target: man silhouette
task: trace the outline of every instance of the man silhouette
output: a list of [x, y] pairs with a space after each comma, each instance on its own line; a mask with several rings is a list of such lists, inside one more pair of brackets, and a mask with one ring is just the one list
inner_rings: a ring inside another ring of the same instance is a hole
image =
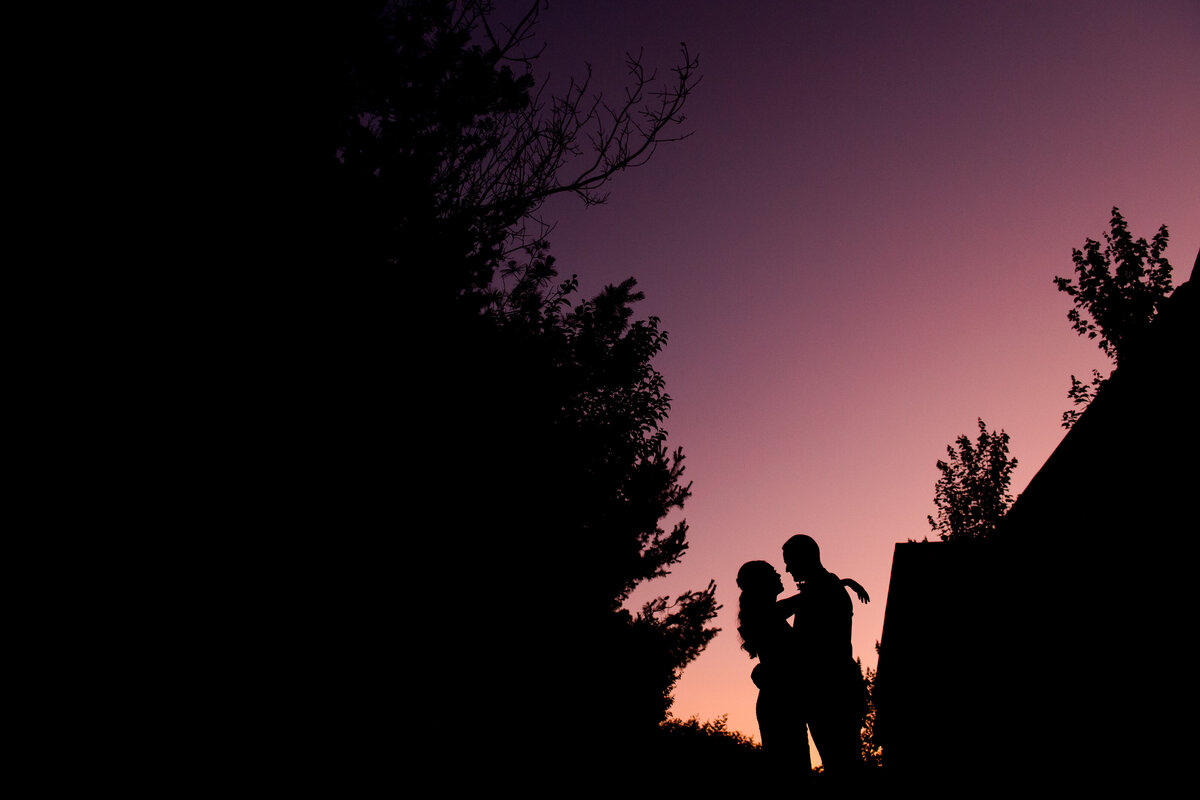
[[831, 777], [852, 775], [862, 765], [860, 731], [866, 709], [865, 689], [861, 672], [852, 655], [851, 635], [853, 607], [840, 578], [826, 570], [821, 563], [818, 544], [811, 537], [799, 533], [784, 543], [783, 554], [786, 568], [802, 591], [796, 602], [793, 631], [804, 666], [803, 674], [796, 676], [810, 731], [825, 768]]

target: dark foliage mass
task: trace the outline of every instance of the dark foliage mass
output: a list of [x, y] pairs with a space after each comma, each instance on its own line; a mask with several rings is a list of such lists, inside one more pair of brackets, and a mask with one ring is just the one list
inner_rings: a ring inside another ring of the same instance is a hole
[[[1111, 231], [1104, 234], [1104, 244], [1088, 238], [1082, 250], [1072, 250], [1075, 278], [1056, 277], [1054, 281], [1059, 290], [1073, 298], [1074, 307], [1068, 313], [1068, 318], [1077, 333], [1099, 341], [1100, 348], [1119, 366], [1123, 356], [1135, 350], [1172, 290], [1172, 267], [1163, 254], [1169, 239], [1167, 227], [1163, 224], [1149, 242], [1143, 238], [1134, 239], [1122, 214], [1114, 206], [1110, 223]], [[1075, 407], [1063, 413], [1063, 427], [1071, 428], [1106, 380], [1099, 370], [1093, 370], [1091, 383], [1084, 383], [1072, 374], [1068, 394]]]
[[715, 634], [715, 586], [648, 603], [636, 614], [622, 607], [636, 586], [668, 572], [687, 551], [686, 522], [665, 522], [689, 498], [681, 450], [668, 450], [664, 425], [671, 401], [652, 359], [667, 342], [656, 318], [635, 319], [633, 307], [642, 297], [632, 277], [590, 299], [578, 299], [576, 278], [560, 279], [539, 214], [544, 200], [559, 193], [603, 203], [602, 187], [619, 171], [643, 162], [659, 143], [677, 139], [682, 107], [697, 80], [696, 61], [687, 54], [663, 84], [631, 58], [629, 90], [615, 106], [589, 94], [587, 80], [572, 84], [564, 97], [544, 97], [533, 80], [535, 26], [542, 3], [532, 3], [521, 19], [499, 21], [487, 2], [426, 1], [381, 4], [343, 28], [338, 105], [331, 120], [327, 179], [331, 260], [362, 283], [337, 301], [347, 304], [338, 320], [353, 341], [337, 359], [359, 393], [345, 429], [382, 469], [366, 486], [397, 498], [377, 531], [405, 542], [405, 555], [383, 580], [396, 587], [373, 635], [403, 642], [408, 657], [430, 661], [427, 721], [438, 727], [445, 747], [474, 747], [501, 761], [529, 752], [598, 756], [610, 746], [627, 752], [665, 720], [675, 679]]

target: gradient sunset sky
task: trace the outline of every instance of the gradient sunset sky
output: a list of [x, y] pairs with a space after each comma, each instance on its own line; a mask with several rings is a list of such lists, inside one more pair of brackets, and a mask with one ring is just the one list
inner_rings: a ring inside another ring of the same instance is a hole
[[[976, 432], [976, 417], [1009, 433], [1019, 463], [1011, 488], [1018, 494], [1062, 438], [1070, 377], [1111, 368], [1095, 343], [1075, 335], [1066, 317], [1071, 301], [1051, 281], [1072, 274], [1071, 249], [1106, 232], [1112, 206], [1120, 206], [1135, 236], [1148, 238], [1166, 223], [1176, 284], [1188, 279], [1200, 239], [1200, 2], [853, 2], [666, 0], [554, 1], [543, 14], [538, 36], [548, 44], [534, 74], [554, 88], [592, 63], [596, 88], [620, 92], [625, 51], [644, 49], [646, 63], [669, 69], [683, 41], [700, 58], [703, 80], [686, 108], [690, 140], [660, 148], [650, 163], [617, 178], [608, 205], [587, 209], [565, 197], [543, 209], [558, 224], [549, 241], [562, 275], [579, 274], [582, 296], [633, 275], [646, 295], [636, 313], [659, 316], [671, 339], [657, 360], [672, 400], [669, 446], [683, 446], [693, 494], [684, 511], [692, 547], [672, 575], [639, 589], [631, 605], [717, 582], [721, 632], [679, 681], [673, 715], [705, 719], [728, 715], [729, 727], [758, 738], [750, 660], [737, 646], [735, 572], [744, 561], [764, 558], [783, 570], [780, 545], [791, 534], [804, 531], [819, 541], [827, 568], [865, 584], [873, 603], [855, 606], [854, 653], [875, 667], [895, 543], [928, 536], [937, 461], [957, 435]], [[1063, 626], [1088, 606], [1063, 595]], [[528, 2], [501, 0], [501, 15]]]

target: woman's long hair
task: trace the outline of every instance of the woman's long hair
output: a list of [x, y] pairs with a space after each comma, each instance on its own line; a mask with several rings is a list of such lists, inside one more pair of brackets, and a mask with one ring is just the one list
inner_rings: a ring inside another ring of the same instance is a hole
[[739, 570], [736, 581], [741, 593], [739, 597], [738, 630], [741, 647], [752, 658], [758, 657], [757, 635], [770, 611], [775, 603], [774, 580], [777, 574], [770, 563], [763, 561], [751, 561], [744, 564]]

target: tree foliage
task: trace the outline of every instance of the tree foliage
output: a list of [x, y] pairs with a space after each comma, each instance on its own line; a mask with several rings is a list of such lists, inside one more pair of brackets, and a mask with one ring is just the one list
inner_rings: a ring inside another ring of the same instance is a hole
[[667, 735], [694, 740], [704, 740], [710, 742], [714, 753], [724, 750], [729, 752], [748, 753], [760, 750], [761, 746], [755, 743], [752, 738], [739, 732], [729, 730], [727, 714], [716, 719], [700, 722], [696, 715], [686, 720], [670, 718], [663, 722], [660, 727]]
[[[551, 290], [553, 257], [547, 256], [524, 268], [515, 290], [487, 316], [490, 338], [503, 345], [489, 356], [490, 383], [506, 387], [502, 402], [509, 425], [520, 419], [520, 432], [544, 431], [532, 453], [525, 456], [514, 441], [502, 455], [502, 460], [520, 459], [525, 469], [540, 476], [540, 485], [554, 492], [542, 491], [537, 514], [565, 535], [564, 556], [586, 548], [572, 580], [584, 586], [584, 598], [608, 612], [617, 609], [641, 582], [664, 575], [686, 552], [686, 522], [678, 521], [668, 531], [658, 526], [669, 512], [683, 508], [691, 487], [683, 482], [683, 451], [668, 452], [664, 427], [670, 404], [662, 375], [652, 365], [652, 359], [667, 342], [656, 317], [635, 321], [631, 305], [643, 299], [631, 278], [571, 307], [576, 278], [561, 282]], [[532, 278], [529, 269], [542, 271]]]
[[[883, 767], [883, 749], [876, 736], [877, 707], [875, 702], [876, 692], [877, 670], [869, 667], [863, 669], [860, 658], [856, 658], [856, 662], [864, 673], [864, 680], [867, 696], [867, 709], [860, 732], [861, 747], [860, 751], [863, 763], [869, 767], [878, 768]], [[875, 644], [875, 650], [878, 657], [880, 649], [880, 644], [877, 640]]]
[[[344, 39], [340, 102], [331, 125], [332, 212], [366, 263], [407, 267], [414, 277], [431, 276], [438, 292], [494, 298], [492, 278], [505, 257], [531, 242], [543, 240], [549, 226], [537, 216], [544, 201], [557, 194], [573, 194], [589, 204], [605, 202], [604, 187], [617, 173], [645, 162], [661, 143], [682, 139], [683, 106], [698, 81], [698, 61], [683, 48], [681, 62], [663, 82], [636, 57], [627, 57], [630, 80], [623, 97], [614, 102], [590, 91], [590, 76], [571, 82], [563, 96], [547, 97], [534, 83], [536, 29], [543, 2], [531, 2], [523, 16], [504, 25], [494, 20], [492, 4], [483, 0], [393, 0], [373, 9]], [[437, 259], [436, 269], [429, 269], [428, 258]]]
[[[524, 688], [522, 703], [552, 714], [564, 695], [593, 722], [592, 732], [602, 739], [652, 732], [670, 708], [672, 689], [681, 671], [717, 633], [709, 625], [716, 615], [715, 584], [674, 598], [656, 597], [634, 614], [622, 607], [632, 591], [644, 582], [666, 574], [687, 552], [687, 522], [662, 523], [690, 497], [681, 449], [668, 450], [663, 427], [670, 403], [661, 374], [651, 364], [667, 338], [656, 318], [633, 319], [632, 305], [642, 298], [632, 278], [574, 305], [575, 279], [552, 285], [552, 256], [527, 264], [542, 277], [521, 276], [506, 302], [490, 305], [481, 339], [469, 345], [457, 363], [472, 366], [460, 375], [458, 397], [489, 400], [492, 413], [457, 425], [452, 440], [460, 451], [483, 445], [485, 450], [459, 469], [472, 476], [470, 504], [457, 522], [467, 530], [512, 532], [500, 539], [470, 540], [473, 557], [482, 558], [488, 572], [504, 575], [507, 596], [521, 607], [538, 609], [536, 626], [523, 630], [495, 627], [496, 648], [538, 655], [549, 644], [555, 657], [572, 666], [567, 672], [537, 673], [533, 684], [518, 666], [503, 683]], [[453, 417], [471, 419], [472, 407], [462, 407]]]
[[1019, 462], [1009, 456], [1009, 435], [1002, 430], [989, 432], [983, 420], [978, 419], [979, 434], [975, 443], [965, 434], [957, 438], [954, 445], [947, 446], [948, 460], [939, 460], [936, 465], [941, 474], [936, 484], [934, 501], [937, 508], [937, 516], [928, 516], [931, 529], [939, 534], [944, 542], [986, 538], [995, 532], [997, 524], [1013, 501], [1009, 488], [1012, 473]]
[[428, 589], [437, 599], [429, 616], [445, 693], [440, 717], [521, 720], [524, 732], [551, 732], [566, 705], [593, 724], [587, 739], [593, 747], [654, 731], [665, 717], [679, 673], [715, 635], [715, 586], [649, 602], [636, 615], [622, 607], [635, 587], [668, 571], [687, 551], [686, 521], [664, 522], [689, 498], [681, 449], [668, 450], [664, 425], [671, 402], [652, 360], [668, 340], [657, 318], [635, 319], [633, 306], [643, 298], [632, 278], [580, 300], [576, 278], [560, 279], [539, 212], [547, 197], [569, 193], [590, 204], [605, 201], [604, 187], [618, 172], [644, 162], [660, 143], [679, 139], [683, 105], [697, 81], [697, 61], [687, 51], [665, 82], [632, 57], [627, 93], [615, 104], [589, 93], [589, 79], [571, 83], [564, 97], [546, 97], [534, 81], [536, 23], [544, 3], [531, 3], [523, 17], [502, 25], [484, 0], [384, 2], [344, 32], [340, 102], [331, 120], [328, 192], [332, 253], [353, 274], [397, 276], [394, 294], [372, 291], [388, 283], [369, 279], [353, 301], [367, 323], [343, 357], [363, 374], [368, 403], [396, 397], [403, 450], [389, 457], [418, 467], [407, 488], [434, 520], [431, 532], [416, 525], [413, 561], [430, 574]]
[[[1114, 206], [1110, 223], [1110, 232], [1103, 235], [1104, 243], [1086, 238], [1083, 249], [1072, 250], [1076, 278], [1054, 277], [1058, 290], [1071, 296], [1075, 305], [1067, 314], [1075, 332], [1099, 340], [1100, 349], [1119, 366], [1122, 357], [1134, 349], [1172, 290], [1172, 267], [1164, 255], [1169, 239], [1167, 227], [1163, 224], [1149, 242], [1143, 238], [1134, 239], [1122, 214]], [[1069, 395], [1076, 407], [1063, 413], [1063, 427], [1071, 428], [1106, 379], [1094, 369], [1091, 383], [1085, 383], [1072, 374]]]

